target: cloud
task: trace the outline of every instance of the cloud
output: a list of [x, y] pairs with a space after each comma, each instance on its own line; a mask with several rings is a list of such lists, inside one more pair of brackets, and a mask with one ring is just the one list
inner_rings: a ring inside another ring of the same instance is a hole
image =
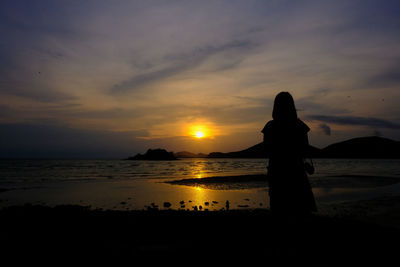
[[[321, 129], [315, 133], [326, 141], [332, 124], [365, 126], [374, 129], [398, 129], [398, 122], [378, 118], [395, 118], [399, 112], [398, 97], [400, 50], [399, 46], [400, 6], [399, 1], [323, 1], [313, 0], [287, 1], [218, 1], [211, 4], [201, 1], [121, 1], [116, 4], [104, 0], [92, 1], [5, 1], [0, 10], [0, 29], [5, 37], [0, 46], [0, 122], [16, 123], [21, 122], [32, 123], [25, 129], [29, 133], [35, 132], [32, 125], [45, 124], [50, 133], [59, 128], [75, 138], [63, 137], [83, 146], [82, 140], [89, 142], [97, 136], [106, 144], [113, 144], [110, 150], [119, 147], [125, 152], [122, 142], [140, 147], [135, 138], [142, 136], [173, 138], [175, 147], [181, 142], [180, 124], [202, 119], [224, 129], [223, 135], [232, 136], [240, 130], [249, 135], [254, 132], [254, 143], [258, 141], [259, 130], [271, 116], [273, 98], [281, 89], [293, 93], [300, 117], [314, 119]], [[135, 131], [133, 139], [115, 131]], [[345, 115], [370, 113], [370, 118]], [[353, 129], [345, 128], [342, 136], [353, 134]], [[51, 145], [38, 137], [31, 142]], [[11, 129], [21, 131], [10, 126], [8, 131], [12, 140]], [[244, 137], [235, 140], [243, 144]], [[80, 147], [71, 145], [77, 151], [81, 151]], [[88, 151], [96, 151], [88, 146]], [[325, 116], [312, 114], [330, 114]], [[97, 131], [88, 129], [105, 129]]]
[[400, 130], [400, 124], [396, 123], [386, 120], [378, 118], [368, 117], [346, 116], [337, 116], [317, 115], [308, 115], [307, 118], [311, 120], [315, 120], [323, 122], [328, 123], [343, 125], [354, 125], [365, 126], [375, 128], [383, 128], [396, 130]]
[[320, 124], [319, 126], [323, 133], [326, 135], [330, 136], [331, 134], [331, 129], [328, 125], [323, 123], [324, 124]]
[[346, 107], [336, 105], [336, 103], [326, 103], [326, 100], [321, 100], [323, 99], [315, 95], [311, 95], [309, 96], [300, 98], [297, 100], [295, 100], [295, 103], [297, 110], [309, 114], [313, 112], [321, 112], [331, 114], [344, 114], [349, 112], [349, 111]]
[[[243, 57], [243, 53], [245, 49], [247, 50], [253, 46], [249, 41], [234, 41], [216, 46], [211, 46], [211, 45], [195, 49], [194, 50], [184, 54], [166, 55], [163, 60], [166, 62], [166, 66], [159, 69], [136, 75], [130, 79], [126, 80], [114, 85], [109, 91], [112, 94], [116, 94], [128, 92], [147, 85], [151, 83], [155, 83], [192, 69], [198, 66], [207, 59], [220, 53], [230, 53], [235, 52], [235, 54], [231, 54], [234, 58]], [[220, 70], [224, 70], [233, 68], [237, 65], [237, 61], [227, 64], [225, 60], [218, 68]]]
[[64, 92], [55, 90], [50, 88], [40, 87], [35, 88], [34, 84], [30, 85], [27, 83], [20, 84], [17, 82], [6, 83], [8, 84], [3, 83], [0, 91], [0, 95], [3, 95], [3, 97], [14, 96], [25, 98], [39, 102], [47, 103], [52, 102], [60, 103], [61, 102], [73, 102], [78, 99], [74, 96]]

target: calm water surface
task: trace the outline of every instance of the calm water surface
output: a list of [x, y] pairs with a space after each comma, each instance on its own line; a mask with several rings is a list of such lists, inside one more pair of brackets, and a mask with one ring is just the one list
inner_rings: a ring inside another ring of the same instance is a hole
[[[0, 193], [0, 205], [5, 206], [28, 203], [53, 205], [66, 204], [74, 204], [89, 205], [94, 208], [117, 209], [142, 209], [153, 204], [163, 209], [163, 202], [171, 202], [171, 208], [180, 209], [192, 209], [195, 205], [212, 210], [225, 208], [226, 200], [230, 201], [230, 208], [264, 208], [269, 206], [268, 200], [267, 187], [235, 190], [216, 190], [166, 184], [162, 181], [177, 179], [252, 174], [266, 174], [267, 159], [183, 159], [175, 161], [138, 161], [116, 160], [0, 160], [0, 189], [4, 192]], [[317, 171], [310, 179], [323, 179], [330, 176], [343, 176], [354, 175], [400, 177], [400, 160], [348, 159], [318, 159], [313, 161]], [[332, 189], [323, 191], [319, 189], [314, 192], [318, 195], [333, 193]]]

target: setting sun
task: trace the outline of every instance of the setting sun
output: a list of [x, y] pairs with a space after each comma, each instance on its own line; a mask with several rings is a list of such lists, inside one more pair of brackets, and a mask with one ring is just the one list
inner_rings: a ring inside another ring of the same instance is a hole
[[214, 138], [215, 132], [214, 127], [208, 122], [201, 121], [196, 123], [187, 125], [186, 130], [185, 129], [186, 134], [196, 139]]
[[195, 137], [198, 138], [203, 138], [204, 137], [204, 133], [202, 131], [198, 131], [195, 133]]

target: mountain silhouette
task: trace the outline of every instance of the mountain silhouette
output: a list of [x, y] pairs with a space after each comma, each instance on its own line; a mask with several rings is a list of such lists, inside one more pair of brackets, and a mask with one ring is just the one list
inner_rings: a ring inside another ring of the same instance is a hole
[[[310, 145], [307, 153], [307, 157], [318, 158], [400, 158], [400, 142], [389, 139], [376, 136], [372, 136], [370, 137], [362, 137], [350, 139], [345, 141], [332, 144], [322, 149], [317, 148]], [[241, 151], [224, 153], [220, 152], [213, 152], [208, 155], [208, 158], [264, 158], [268, 157], [268, 148], [264, 149], [263, 143], [260, 143]]]
[[[306, 155], [307, 157], [316, 158], [400, 158], [400, 142], [389, 139], [376, 136], [371, 136], [369, 137], [363, 137], [355, 138], [332, 144], [322, 149], [309, 145]], [[221, 152], [212, 152], [207, 155], [202, 153], [197, 154], [186, 151], [176, 152], [178, 153], [168, 152], [164, 149], [150, 149], [143, 155], [138, 153], [136, 156], [127, 158], [130, 160], [175, 160], [178, 158], [268, 158], [268, 148], [264, 148], [263, 142], [262, 142], [243, 150], [225, 153]]]
[[174, 156], [173, 152], [169, 152], [164, 149], [148, 149], [146, 153], [143, 155], [139, 153], [136, 155], [132, 157], [129, 157], [128, 160], [176, 160], [178, 159]]
[[[208, 158], [264, 158], [268, 157], [268, 149], [264, 150], [264, 146], [263, 142], [260, 143], [255, 145], [251, 147], [241, 151], [231, 152], [226, 153], [218, 152], [213, 152], [208, 155]], [[313, 146], [310, 145], [307, 152], [307, 155], [311, 157], [318, 157], [322, 155], [322, 150]]]
[[266, 157], [264, 150], [264, 146], [262, 142], [251, 147], [241, 151], [231, 152], [226, 153], [218, 152], [212, 152], [206, 157], [211, 158], [262, 158]]
[[322, 150], [323, 157], [336, 158], [400, 158], [400, 142], [385, 138], [374, 136], [369, 137], [364, 137], [356, 138], [341, 142], [333, 144], [328, 146]]

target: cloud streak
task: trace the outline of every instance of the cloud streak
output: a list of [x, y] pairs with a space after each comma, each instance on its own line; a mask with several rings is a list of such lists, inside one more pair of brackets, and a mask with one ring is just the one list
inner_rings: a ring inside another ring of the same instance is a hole
[[[164, 66], [159, 69], [136, 75], [130, 79], [121, 82], [113, 86], [109, 91], [112, 94], [119, 94], [129, 92], [152, 83], [156, 83], [197, 67], [206, 60], [211, 57], [221, 53], [228, 53], [232, 56], [237, 58], [238, 56], [243, 57], [242, 53], [254, 46], [249, 41], [234, 41], [217, 46], [208, 46], [196, 49], [185, 54], [167, 55], [164, 60], [167, 62], [167, 66]], [[224, 64], [218, 69], [223, 70], [230, 69], [236, 66], [236, 64]]]
[[307, 118], [311, 120], [321, 121], [322, 122], [342, 125], [365, 126], [375, 128], [383, 128], [396, 130], [400, 130], [400, 124], [396, 123], [386, 120], [378, 118], [370, 117], [347, 116], [338, 116], [318, 115], [308, 115]]

